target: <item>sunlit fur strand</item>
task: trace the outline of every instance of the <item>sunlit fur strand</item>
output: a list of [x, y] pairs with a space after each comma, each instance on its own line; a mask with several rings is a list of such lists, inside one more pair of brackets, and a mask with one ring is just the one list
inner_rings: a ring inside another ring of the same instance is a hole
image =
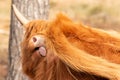
[[[67, 32], [72, 31], [73, 33], [73, 31], [77, 34], [74, 36], [79, 36], [77, 35], [78, 33], [80, 38], [80, 36], [79, 32], [77, 33], [76, 29], [75, 31], [75, 27], [78, 28], [72, 24], [74, 26], [65, 26], [59, 19], [59, 23], [54, 23], [50, 26], [56, 26], [54, 27], [50, 27], [50, 29], [48, 33], [49, 34], [48, 39], [49, 37], [52, 43], [51, 45], [55, 48], [55, 52], [59, 57], [61, 59], [68, 65], [72, 68], [76, 70], [77, 71], [85, 71], [89, 73], [91, 73], [95, 75], [99, 75], [105, 77], [106, 77], [112, 80], [119, 80], [120, 78], [120, 65], [118, 64], [117, 64], [107, 61], [106, 60], [99, 57], [93, 56], [84, 51], [77, 48], [71, 45], [71, 43], [67, 40], [66, 36], [70, 34], [66, 34]], [[98, 34], [99, 36], [97, 37], [104, 36], [105, 38], [106, 34], [108, 36], [110, 35], [102, 32], [100, 33], [91, 29], [91, 31], [95, 32], [97, 36]], [[64, 20], [63, 21], [64, 23]], [[66, 22], [67, 24], [67, 21]], [[69, 21], [68, 22], [69, 24]]]

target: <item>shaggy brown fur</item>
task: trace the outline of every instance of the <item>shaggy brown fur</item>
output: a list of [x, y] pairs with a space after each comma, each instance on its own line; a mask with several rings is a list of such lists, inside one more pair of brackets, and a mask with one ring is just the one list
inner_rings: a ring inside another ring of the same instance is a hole
[[[120, 58], [119, 60], [120, 52], [120, 39], [114, 36], [109, 34], [108, 32], [101, 30], [85, 26], [82, 24], [77, 24], [73, 22], [68, 18], [61, 14], [59, 14], [55, 20], [50, 22], [48, 21], [44, 21], [36, 20], [38, 21], [33, 21], [25, 25], [26, 29], [26, 32], [21, 46], [22, 52], [22, 65], [24, 73], [28, 75], [32, 80], [110, 80], [120, 80]], [[45, 43], [47, 51], [47, 55], [45, 57], [39, 56], [34, 56], [35, 52], [35, 47], [30, 41], [31, 38], [36, 35], [40, 36], [43, 35], [45, 39]]]

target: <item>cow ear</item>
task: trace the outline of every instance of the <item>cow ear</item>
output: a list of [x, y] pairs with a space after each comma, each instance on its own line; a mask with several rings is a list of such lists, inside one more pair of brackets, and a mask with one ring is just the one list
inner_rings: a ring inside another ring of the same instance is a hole
[[72, 22], [72, 20], [62, 13], [58, 13], [60, 14], [57, 14], [57, 16], [55, 20], [56, 23], [58, 23], [62, 21]]

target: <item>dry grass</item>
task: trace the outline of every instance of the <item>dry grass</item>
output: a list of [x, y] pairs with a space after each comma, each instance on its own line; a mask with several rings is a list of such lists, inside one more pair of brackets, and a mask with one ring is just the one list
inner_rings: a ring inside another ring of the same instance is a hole
[[[120, 9], [119, 11], [120, 0], [58, 0], [50, 0], [50, 20], [53, 17], [55, 17], [55, 14], [59, 12], [63, 12], [64, 13], [70, 17], [74, 20], [80, 22], [80, 21], [83, 22], [88, 25], [100, 28], [107, 29], [112, 29], [120, 31]], [[0, 44], [0, 76], [5, 76], [6, 72], [6, 69], [2, 65], [8, 62], [8, 50], [7, 52], [8, 44], [9, 29], [10, 19], [10, 0], [0, 0], [0, 41], [1, 39]], [[3, 77], [0, 77], [0, 80], [3, 80]]]
[[[63, 12], [69, 16], [76, 21], [81, 21], [85, 23], [86, 24], [96, 27], [107, 29], [112, 29], [120, 31], [118, 30], [120, 23], [119, 25], [120, 19], [120, 9], [119, 11], [120, 0], [114, 0], [116, 1], [110, 0], [60, 0], [59, 2], [56, 0], [51, 0], [50, 5], [51, 3], [50, 12], [50, 18], [54, 16], [56, 13], [61, 12]], [[51, 14], [55, 14], [53, 15]]]
[[8, 57], [8, 39], [9, 31], [10, 17], [10, 0], [0, 0], [0, 80], [4, 80], [4, 76], [5, 77], [7, 73], [7, 69]]

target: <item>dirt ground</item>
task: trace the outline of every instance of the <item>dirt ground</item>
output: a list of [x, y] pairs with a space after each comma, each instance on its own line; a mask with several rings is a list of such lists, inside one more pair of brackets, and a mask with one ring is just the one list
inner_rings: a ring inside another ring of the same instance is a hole
[[[105, 29], [120, 31], [120, 9], [119, 11], [120, 0], [50, 0], [50, 13], [49, 15], [50, 19], [56, 16], [54, 15], [60, 12], [64, 13], [68, 16], [75, 21], [84, 23], [85, 24], [89, 26]], [[9, 33], [10, 15], [10, 0], [0, 0], [0, 80], [4, 80], [7, 74], [8, 66], [8, 49]]]

